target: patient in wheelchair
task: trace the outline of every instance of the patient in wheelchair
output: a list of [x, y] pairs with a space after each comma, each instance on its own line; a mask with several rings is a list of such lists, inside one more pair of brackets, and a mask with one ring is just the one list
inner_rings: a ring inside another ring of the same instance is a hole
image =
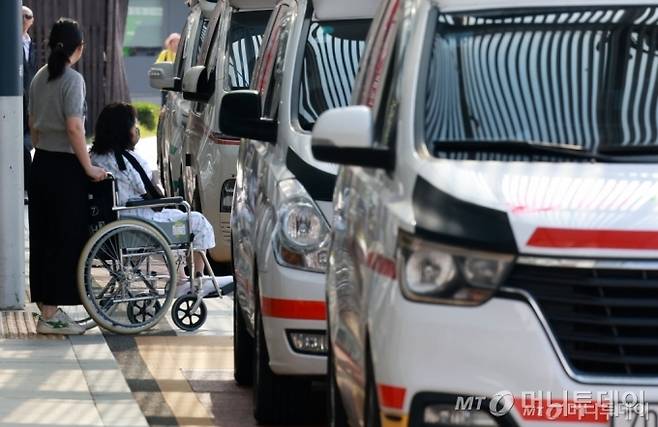
[[[134, 148], [140, 137], [139, 129], [137, 125], [136, 112], [132, 105], [125, 103], [113, 103], [106, 106], [99, 115], [96, 125], [94, 142], [91, 151], [91, 159], [94, 164], [105, 169], [115, 177], [119, 195], [118, 203], [124, 206], [129, 199], [144, 198], [162, 198], [162, 193], [157, 182], [154, 182], [147, 162], [135, 152]], [[198, 275], [205, 270], [202, 256], [198, 251], [205, 251], [215, 246], [214, 231], [207, 219], [200, 212], [192, 212], [190, 219], [190, 229], [194, 236], [193, 242], [195, 250], [194, 257], [194, 268]], [[150, 208], [137, 208], [133, 210], [125, 211], [126, 215], [137, 216], [157, 222], [172, 222], [183, 221], [187, 219], [187, 214], [177, 209], [164, 209], [157, 211]]]

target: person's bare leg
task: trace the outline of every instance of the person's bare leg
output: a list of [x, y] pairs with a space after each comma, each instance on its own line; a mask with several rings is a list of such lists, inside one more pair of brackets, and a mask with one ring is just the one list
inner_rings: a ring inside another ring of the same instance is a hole
[[53, 306], [49, 305], [41, 304], [41, 310], [42, 318], [47, 319], [53, 318], [51, 317], [54, 316], [58, 309], [58, 306]]
[[198, 273], [200, 272], [203, 275], [205, 268], [205, 266], [201, 253], [197, 251], [194, 251], [193, 256], [193, 257], [195, 272]]

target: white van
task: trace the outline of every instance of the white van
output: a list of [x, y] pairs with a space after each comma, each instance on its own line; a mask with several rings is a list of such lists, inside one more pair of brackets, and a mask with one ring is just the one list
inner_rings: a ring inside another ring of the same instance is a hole
[[182, 178], [184, 154], [182, 149], [183, 145], [183, 135], [190, 111], [190, 101], [184, 100], [181, 94], [183, 74], [198, 62], [201, 47], [207, 35], [209, 22], [218, 0], [195, 0], [190, 2], [190, 10], [181, 34], [181, 38], [174, 63], [155, 63], [149, 70], [149, 80], [151, 87], [162, 90], [167, 92], [166, 101], [161, 110], [158, 122], [157, 137], [157, 158], [162, 186], [168, 196], [183, 195]]
[[333, 235], [327, 278], [328, 318], [330, 333], [330, 396], [332, 425], [403, 426], [497, 426], [656, 425], [658, 396], [658, 142], [658, 2], [594, 0], [387, 0], [373, 25], [351, 107], [329, 111], [319, 118], [313, 133], [313, 151], [317, 159], [342, 163], [334, 196]]
[[186, 154], [185, 172], [183, 176], [186, 199], [205, 215], [214, 227], [216, 246], [207, 252], [215, 262], [227, 265], [231, 260], [230, 237], [230, 213], [235, 183], [236, 165], [240, 140], [221, 134], [218, 123], [219, 107], [224, 94], [230, 91], [248, 88], [251, 76], [262, 41], [262, 37], [275, 0], [228, 0], [216, 9], [209, 27], [210, 40], [199, 64], [186, 73], [183, 83], [183, 96], [193, 102], [185, 134], [184, 150]]
[[319, 114], [328, 109], [348, 105], [370, 22], [379, 1], [362, 1], [355, 3], [333, 0], [283, 0], [278, 3], [272, 14], [251, 84], [252, 90], [235, 91], [224, 95], [219, 119], [222, 133], [244, 138], [240, 148], [231, 226], [236, 287], [235, 310], [235, 376], [238, 383], [254, 382], [255, 416], [261, 422], [286, 420], [304, 404], [300, 396], [307, 396], [311, 380], [325, 374], [326, 347], [324, 290], [332, 196], [337, 166], [313, 160], [311, 149], [311, 130]]

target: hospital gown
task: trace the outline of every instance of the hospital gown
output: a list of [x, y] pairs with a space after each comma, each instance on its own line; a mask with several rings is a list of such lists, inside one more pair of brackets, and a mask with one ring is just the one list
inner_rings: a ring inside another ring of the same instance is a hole
[[[126, 170], [121, 171], [118, 167], [114, 153], [99, 154], [91, 152], [91, 158], [93, 163], [111, 173], [115, 178], [119, 196], [119, 205], [125, 205], [128, 200], [138, 198], [147, 193], [145, 186], [137, 170], [125, 159]], [[191, 230], [194, 235], [194, 248], [198, 250], [205, 250], [213, 248], [215, 244], [214, 232], [212, 226], [201, 213], [192, 211], [190, 219]], [[125, 211], [126, 215], [141, 217], [148, 220], [165, 223], [182, 221], [187, 219], [186, 213], [176, 209], [164, 209], [158, 212], [148, 208], [139, 208], [134, 210]], [[132, 155], [136, 158], [145, 172], [150, 170], [147, 161], [131, 150]]]

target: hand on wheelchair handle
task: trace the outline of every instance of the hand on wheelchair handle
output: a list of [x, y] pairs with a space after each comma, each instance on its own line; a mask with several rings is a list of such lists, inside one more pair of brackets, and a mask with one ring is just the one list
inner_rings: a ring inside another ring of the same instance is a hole
[[86, 172], [87, 176], [94, 182], [98, 182], [103, 180], [107, 177], [107, 172], [102, 168], [95, 166], [92, 165]]

